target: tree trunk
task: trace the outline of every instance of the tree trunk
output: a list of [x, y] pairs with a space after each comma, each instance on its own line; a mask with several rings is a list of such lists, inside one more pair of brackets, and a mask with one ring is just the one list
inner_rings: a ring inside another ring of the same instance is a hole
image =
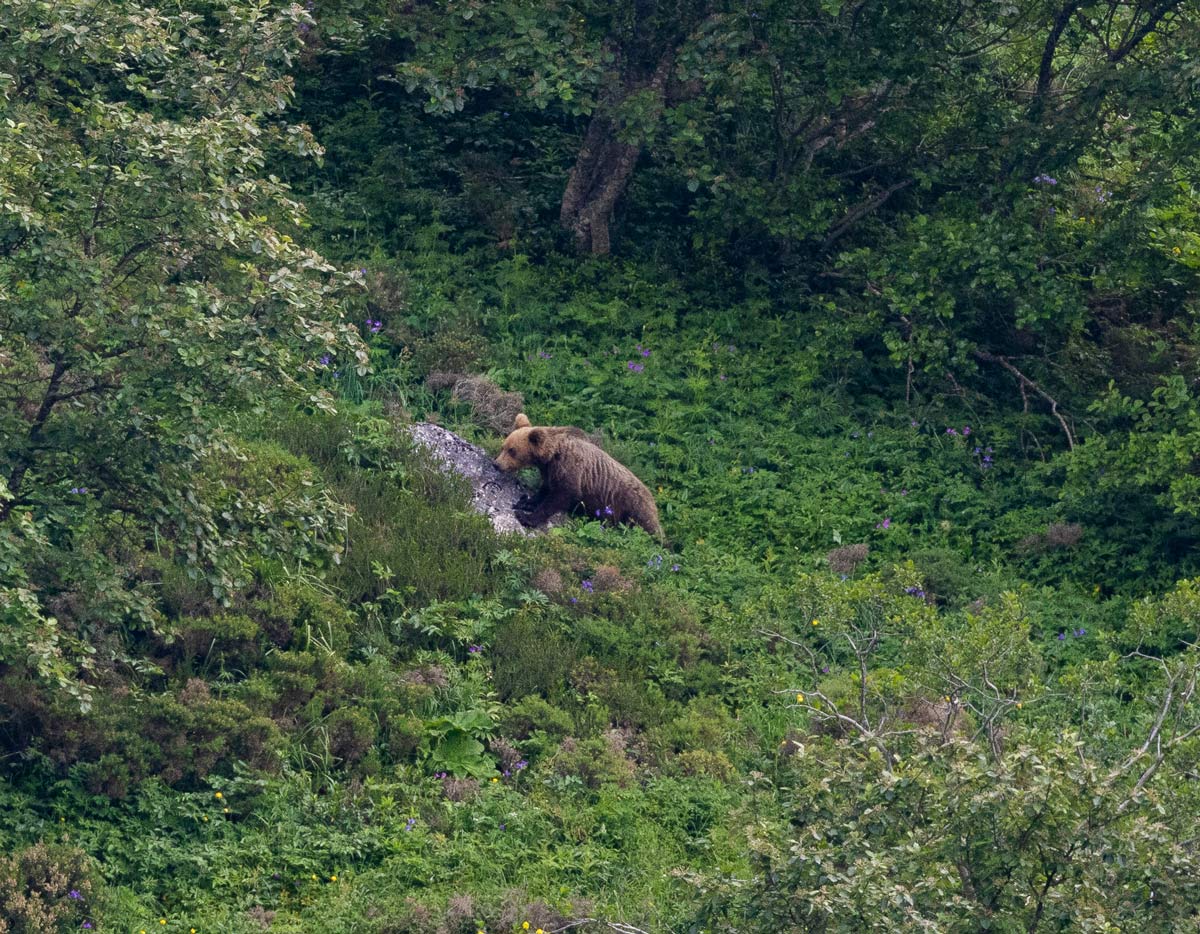
[[624, 142], [619, 137], [621, 126], [620, 108], [635, 94], [648, 90], [652, 93], [650, 117], [657, 117], [664, 107], [666, 83], [673, 59], [673, 50], [663, 55], [649, 79], [632, 78], [618, 71], [612, 75], [611, 90], [605, 94], [593, 116], [565, 189], [560, 208], [560, 223], [573, 234], [578, 252], [606, 256], [611, 248], [610, 223], [617, 203], [624, 192], [633, 173], [642, 148], [641, 142]]

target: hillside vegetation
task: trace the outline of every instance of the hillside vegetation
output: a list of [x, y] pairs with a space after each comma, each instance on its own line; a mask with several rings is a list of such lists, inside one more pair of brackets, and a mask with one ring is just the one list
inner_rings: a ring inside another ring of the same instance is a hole
[[[1200, 332], [1200, 13], [1179, 0], [959, 2], [414, 0], [179, 0], [9, 0], [0, 6], [0, 932], [492, 934], [515, 932], [1176, 932], [1200, 929], [1200, 656]], [[467, 507], [467, 487], [409, 441], [408, 423], [434, 420], [495, 453], [515, 405], [539, 424], [580, 426], [654, 491], [668, 543], [582, 515], [540, 537], [499, 536]]]

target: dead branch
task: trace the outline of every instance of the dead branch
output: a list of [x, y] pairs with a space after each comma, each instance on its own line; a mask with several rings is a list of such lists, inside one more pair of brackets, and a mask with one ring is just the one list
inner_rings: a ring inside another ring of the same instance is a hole
[[1058, 421], [1066, 437], [1069, 450], [1074, 450], [1074, 438], [1066, 419], [1059, 409], [1059, 403], [1038, 384], [1027, 376], [1013, 364], [1007, 357], [976, 349], [973, 354], [979, 360], [998, 364], [1016, 377], [1023, 394], [1026, 388], [1031, 390], [1049, 403], [1052, 413]]

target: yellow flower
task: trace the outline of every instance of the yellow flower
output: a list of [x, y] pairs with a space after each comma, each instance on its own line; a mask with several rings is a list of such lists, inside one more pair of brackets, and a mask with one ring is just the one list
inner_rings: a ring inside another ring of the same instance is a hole
[[335, 882], [339, 879], [338, 878], [336, 874], [330, 876], [330, 881]]
[[1172, 251], [1174, 255], [1180, 255], [1182, 250], [1178, 247], [1174, 247]]
[[221, 799], [223, 798], [223, 794], [219, 791], [218, 790], [215, 794], [215, 798], [217, 799]]
[[166, 925], [167, 922], [165, 918], [161, 918], [159, 922], [161, 926], [162, 925]]
[[797, 693], [796, 698], [797, 703], [804, 703], [805, 698], [802, 693]]
[[203, 822], [208, 822], [209, 818], [207, 816], [203, 816], [202, 819]]
[[499, 777], [491, 777], [491, 782], [495, 783], [499, 781]]
[[527, 920], [522, 923], [522, 928], [523, 930], [527, 930], [530, 928], [530, 924]]
[[814, 618], [812, 621], [812, 625], [814, 626], [818, 626], [821, 624], [820, 623], [819, 619]]
[[1016, 708], [1018, 709], [1022, 709], [1023, 705], [1020, 701], [1016, 703]]
[[317, 875], [312, 873], [311, 878], [314, 882], [315, 881], [318, 879]]
[[230, 813], [230, 809], [228, 807], [224, 807], [226, 808], [223, 808], [223, 813], [227, 813], [226, 814]]

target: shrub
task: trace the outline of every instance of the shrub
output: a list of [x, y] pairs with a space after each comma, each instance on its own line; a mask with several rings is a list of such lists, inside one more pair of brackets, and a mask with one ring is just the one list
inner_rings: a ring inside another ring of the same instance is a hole
[[615, 784], [622, 787], [630, 785], [635, 778], [636, 766], [613, 741], [602, 738], [597, 738], [579, 741], [567, 736], [547, 763], [547, 767], [552, 773], [565, 778], [578, 778], [586, 788], [597, 789], [606, 784]]
[[826, 559], [831, 570], [838, 574], [852, 574], [859, 565], [868, 557], [869, 547], [865, 542], [836, 548], [827, 553]]
[[517, 415], [523, 411], [524, 399], [520, 392], [505, 392], [487, 377], [457, 373], [434, 372], [426, 378], [425, 385], [432, 390], [451, 388], [451, 402], [466, 404], [471, 409], [474, 420], [481, 427], [494, 433], [506, 435], [511, 430]]
[[85, 923], [90, 927], [94, 925], [93, 903], [94, 887], [91, 877], [91, 860], [82, 850], [39, 843], [8, 856], [0, 855], [0, 934], [51, 934], [79, 930]]
[[552, 697], [560, 694], [577, 657], [575, 642], [563, 634], [558, 626], [531, 610], [519, 613], [497, 628], [493, 652], [493, 681], [501, 700], [515, 700], [534, 693]]
[[502, 712], [501, 726], [504, 733], [519, 740], [533, 739], [543, 746], [546, 739], [559, 740], [571, 733], [576, 727], [569, 713], [536, 695], [527, 695], [507, 705]]

